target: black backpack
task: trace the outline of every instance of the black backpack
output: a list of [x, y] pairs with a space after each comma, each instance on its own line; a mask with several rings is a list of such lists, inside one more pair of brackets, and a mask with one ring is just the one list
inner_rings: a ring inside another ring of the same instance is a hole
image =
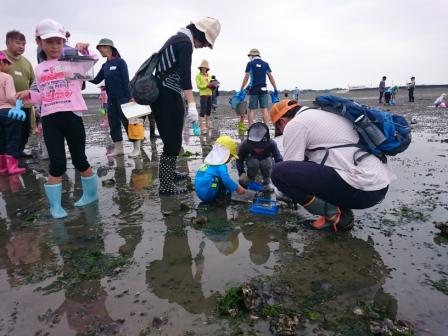
[[129, 84], [131, 95], [136, 103], [142, 105], [149, 105], [154, 103], [157, 99], [159, 95], [158, 80], [165, 78], [172, 72], [168, 71], [161, 76], [156, 77], [155, 73], [161, 54], [168, 46], [177, 42], [190, 41], [189, 37], [183, 34], [172, 36], [158, 52], [156, 52], [143, 63], [137, 71]]

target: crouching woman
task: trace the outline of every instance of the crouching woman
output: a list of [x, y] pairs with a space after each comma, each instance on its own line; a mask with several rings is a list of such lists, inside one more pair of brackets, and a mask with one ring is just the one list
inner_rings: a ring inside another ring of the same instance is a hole
[[[348, 231], [352, 229], [354, 222], [354, 217], [352, 209], [364, 209], [374, 206], [383, 200], [387, 192], [389, 185], [396, 177], [387, 164], [382, 161], [374, 155], [368, 155], [360, 161], [355, 162], [356, 152], [360, 149], [350, 145], [358, 143], [359, 137], [350, 121], [341, 116], [317, 109], [304, 107], [294, 100], [283, 100], [273, 106], [270, 112], [271, 120], [275, 127], [276, 135], [283, 135], [284, 161], [276, 164], [273, 169], [272, 176], [272, 181], [279, 191], [301, 205], [312, 214], [320, 216], [317, 220], [304, 224], [312, 229], [328, 231]], [[350, 146], [328, 149], [328, 147], [348, 145]]]

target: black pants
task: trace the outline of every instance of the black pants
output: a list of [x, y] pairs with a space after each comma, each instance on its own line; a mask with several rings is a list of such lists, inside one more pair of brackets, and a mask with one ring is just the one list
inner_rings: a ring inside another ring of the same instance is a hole
[[409, 88], [408, 90], [409, 102], [414, 102], [414, 88]]
[[385, 103], [388, 104], [390, 103], [391, 97], [391, 93], [389, 92], [385, 92], [384, 97], [385, 99]]
[[380, 91], [379, 94], [379, 103], [383, 102], [382, 101], [383, 96], [384, 92]]
[[129, 99], [125, 98], [109, 98], [108, 101], [108, 113], [107, 113], [110, 130], [110, 134], [113, 142], [118, 142], [123, 140], [122, 135], [121, 124], [125, 129], [126, 133], [128, 133], [128, 120], [123, 113], [120, 105], [129, 102]]
[[51, 176], [58, 177], [62, 176], [65, 172], [67, 163], [65, 147], [65, 141], [66, 139], [71, 156], [73, 164], [78, 171], [83, 172], [87, 170], [90, 166], [85, 155], [85, 146], [86, 136], [82, 118], [76, 115], [72, 112], [58, 112], [42, 117], [43, 133], [50, 160], [50, 167], [49, 172]]
[[26, 120], [22, 123], [21, 130], [20, 153], [24, 150], [26, 144], [27, 144], [31, 129], [31, 108], [22, 108], [26, 115]]
[[211, 115], [212, 101], [212, 96], [200, 96], [200, 116], [202, 117], [209, 116]]
[[169, 156], [177, 156], [181, 150], [182, 142], [182, 134], [185, 110], [182, 96], [178, 93], [170, 89], [163, 87], [159, 87], [160, 93], [156, 102], [151, 105], [151, 108], [154, 114], [159, 133], [164, 145], [162, 154]]
[[23, 122], [7, 117], [10, 108], [0, 109], [0, 156], [5, 154], [10, 155], [16, 158], [20, 158], [21, 148], [21, 130]]
[[373, 206], [383, 200], [389, 187], [376, 191], [364, 191], [354, 188], [344, 181], [333, 168], [312, 162], [296, 161], [284, 161], [275, 164], [273, 170], [271, 178], [274, 184], [279, 190], [299, 204], [304, 204], [309, 201], [312, 196], [316, 196], [325, 201], [335, 205], [350, 209], [365, 209]]

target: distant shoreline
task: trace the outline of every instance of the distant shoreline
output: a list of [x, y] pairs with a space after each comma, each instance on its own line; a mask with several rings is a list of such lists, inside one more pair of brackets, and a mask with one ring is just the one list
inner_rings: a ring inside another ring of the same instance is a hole
[[[319, 89], [305, 89], [301, 90], [301, 93], [333, 93], [337, 94], [337, 91], [345, 91], [346, 93], [351, 92], [362, 92], [374, 90], [378, 90], [378, 87], [367, 87], [365, 88], [350, 90], [350, 91], [346, 88], [341, 88], [323, 89], [317, 90]], [[435, 84], [433, 85], [416, 85], [416, 90], [421, 89], [441, 88], [448, 87], [448, 84]], [[237, 92], [234, 90], [230, 91], [220, 90], [219, 92], [221, 96], [232, 96]], [[99, 93], [99, 89], [97, 93], [84, 93], [83, 96], [89, 99], [93, 98], [97, 98]], [[283, 94], [285, 93], [292, 94], [293, 90], [282, 90], [278, 93]], [[406, 86], [399, 86], [399, 89], [406, 89]], [[193, 91], [194, 95], [197, 96], [199, 92]]]

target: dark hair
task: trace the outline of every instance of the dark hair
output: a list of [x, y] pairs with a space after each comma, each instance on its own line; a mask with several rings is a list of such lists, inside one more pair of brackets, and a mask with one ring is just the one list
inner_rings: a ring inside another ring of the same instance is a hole
[[16, 30], [12, 30], [12, 31], [7, 32], [6, 37], [6, 41], [11, 40], [16, 40], [16, 39], [20, 41], [26, 41], [25, 35], [22, 33]]
[[412, 75], [411, 79], [415, 79], [414, 75], [413, 77]]
[[200, 43], [205, 44], [209, 44], [209, 43], [206, 38], [205, 33], [197, 29], [195, 25], [194, 24], [190, 24], [185, 27], [190, 30], [192, 34], [194, 39], [198, 40]]
[[385, 79], [388, 77], [384, 76], [381, 78]]
[[[296, 114], [302, 107], [301, 105], [297, 105], [286, 112], [283, 116], [284, 117], [286, 117], [292, 119]], [[297, 103], [298, 102], [294, 100], [290, 100], [288, 103], [288, 106], [292, 105]]]

